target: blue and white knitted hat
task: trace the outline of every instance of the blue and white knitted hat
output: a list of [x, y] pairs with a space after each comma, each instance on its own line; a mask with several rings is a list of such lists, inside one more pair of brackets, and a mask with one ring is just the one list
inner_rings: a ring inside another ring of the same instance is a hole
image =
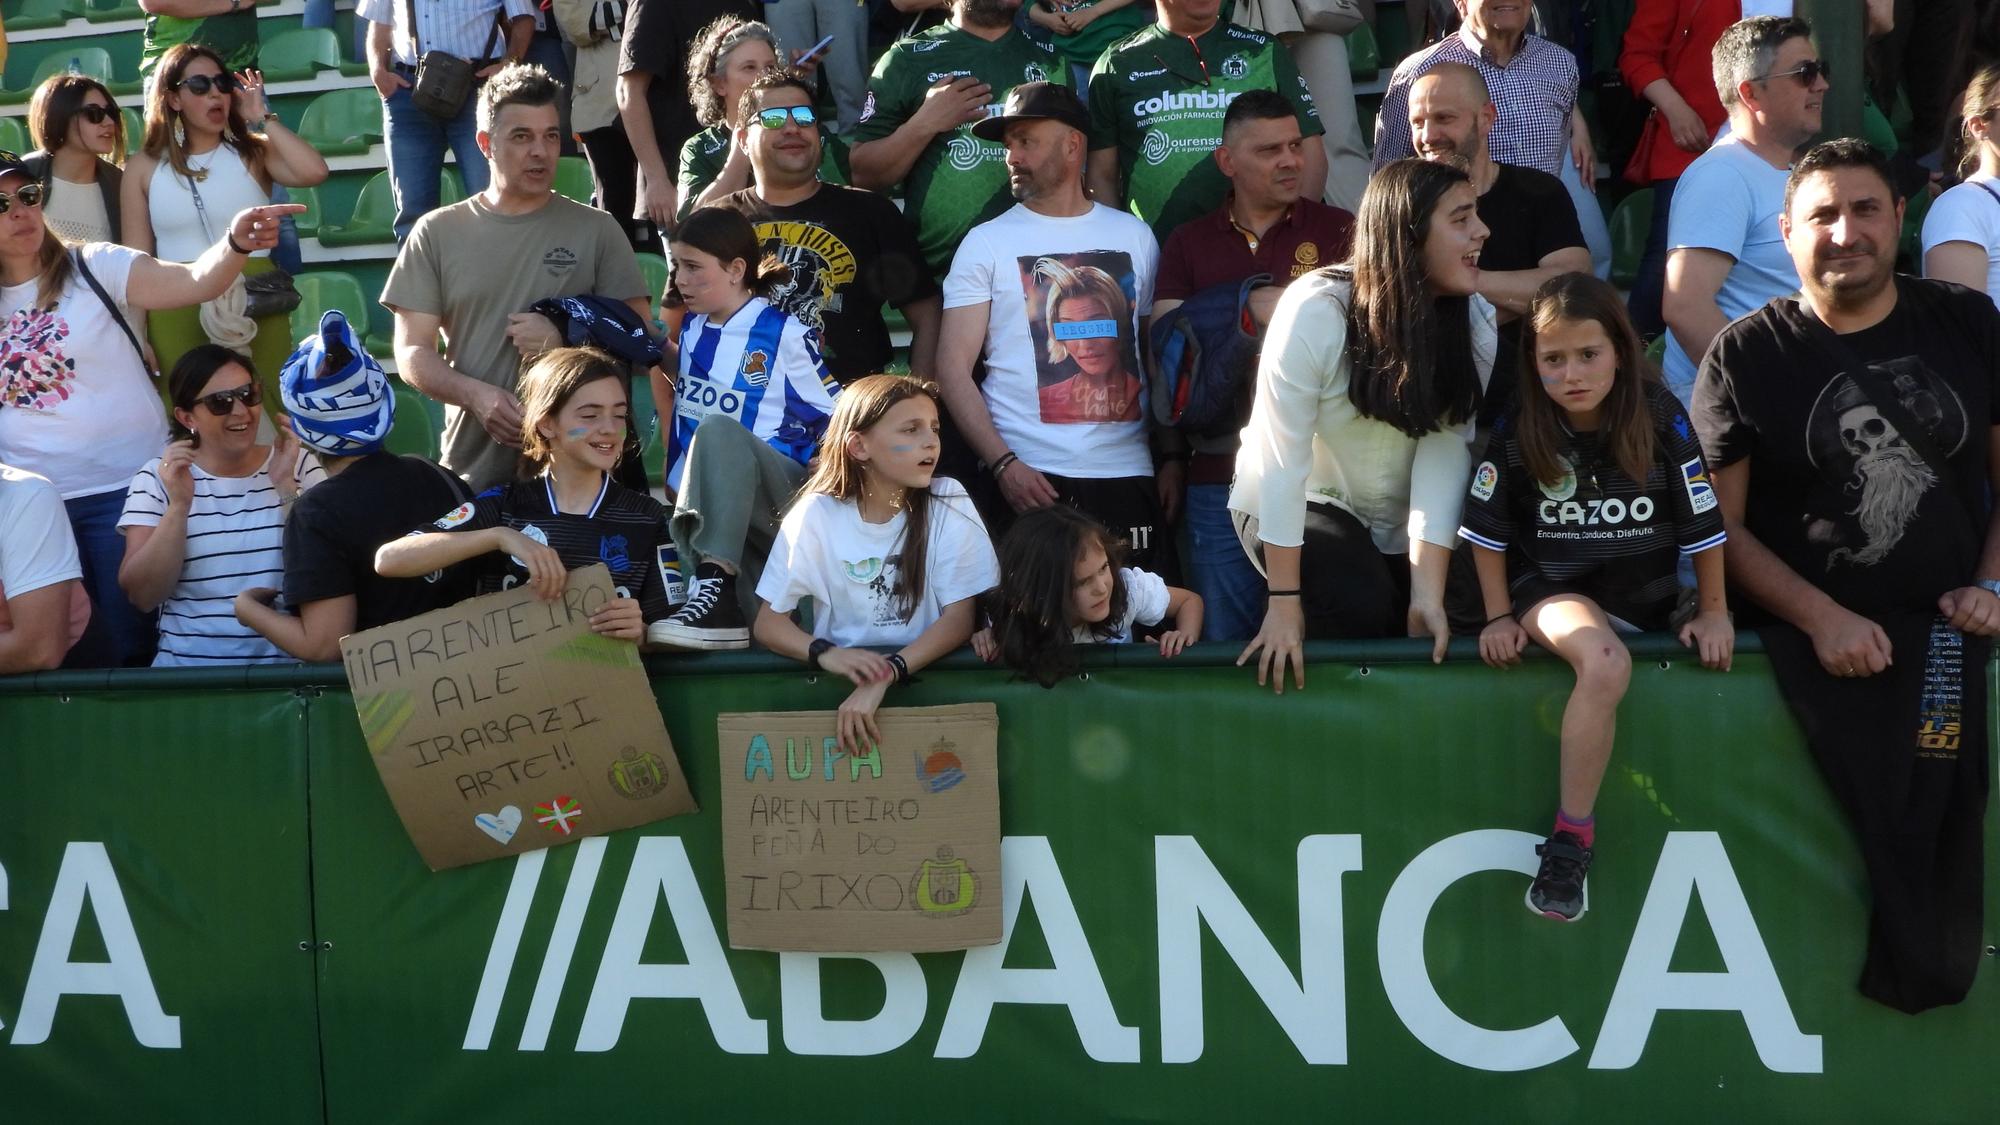
[[282, 403], [303, 446], [331, 456], [357, 456], [380, 449], [394, 424], [395, 400], [386, 372], [365, 350], [340, 310], [331, 310], [322, 317], [319, 334], [305, 338], [283, 365], [279, 381]]

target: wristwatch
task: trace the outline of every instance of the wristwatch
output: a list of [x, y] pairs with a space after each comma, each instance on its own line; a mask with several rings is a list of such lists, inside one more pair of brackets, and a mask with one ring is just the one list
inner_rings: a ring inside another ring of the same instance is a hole
[[1975, 584], [1979, 587], [2000, 597], [2000, 580], [1989, 579], [1987, 580], [1978, 580]]

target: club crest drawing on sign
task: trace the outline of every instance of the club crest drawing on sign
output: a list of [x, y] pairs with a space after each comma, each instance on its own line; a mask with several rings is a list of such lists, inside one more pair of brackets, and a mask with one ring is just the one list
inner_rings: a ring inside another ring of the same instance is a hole
[[1141, 418], [1142, 383], [1136, 356], [1134, 319], [1135, 283], [1130, 254], [1118, 251], [1089, 251], [1075, 254], [1028, 256], [1018, 258], [1036, 365], [1040, 418], [1044, 423], [1071, 424], [1135, 422]]

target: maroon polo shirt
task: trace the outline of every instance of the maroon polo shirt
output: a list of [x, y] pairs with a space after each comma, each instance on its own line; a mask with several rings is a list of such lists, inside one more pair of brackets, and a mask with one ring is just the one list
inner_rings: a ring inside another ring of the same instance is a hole
[[[1183, 301], [1212, 286], [1235, 283], [1259, 273], [1269, 274], [1280, 287], [1310, 271], [1345, 260], [1349, 249], [1354, 221], [1350, 213], [1303, 197], [1258, 240], [1231, 219], [1229, 198], [1220, 209], [1175, 228], [1163, 249], [1153, 293], [1154, 301]], [[1196, 441], [1187, 476], [1190, 484], [1228, 483], [1233, 472], [1235, 436], [1224, 440]]]
[[1230, 218], [1230, 198], [1218, 210], [1175, 228], [1163, 249], [1153, 294], [1154, 300], [1184, 300], [1213, 285], [1236, 282], [1258, 273], [1267, 273], [1281, 286], [1312, 270], [1344, 260], [1349, 250], [1354, 219], [1348, 212], [1302, 197], [1253, 247], [1251, 237]]

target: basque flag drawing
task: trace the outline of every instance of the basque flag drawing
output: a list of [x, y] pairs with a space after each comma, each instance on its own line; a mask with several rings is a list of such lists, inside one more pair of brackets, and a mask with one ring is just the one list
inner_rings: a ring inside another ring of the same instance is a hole
[[538, 822], [549, 825], [551, 829], [563, 835], [572, 834], [574, 830], [570, 824], [571, 820], [581, 818], [583, 814], [578, 801], [569, 796], [557, 796], [551, 802], [535, 805], [534, 812]]

